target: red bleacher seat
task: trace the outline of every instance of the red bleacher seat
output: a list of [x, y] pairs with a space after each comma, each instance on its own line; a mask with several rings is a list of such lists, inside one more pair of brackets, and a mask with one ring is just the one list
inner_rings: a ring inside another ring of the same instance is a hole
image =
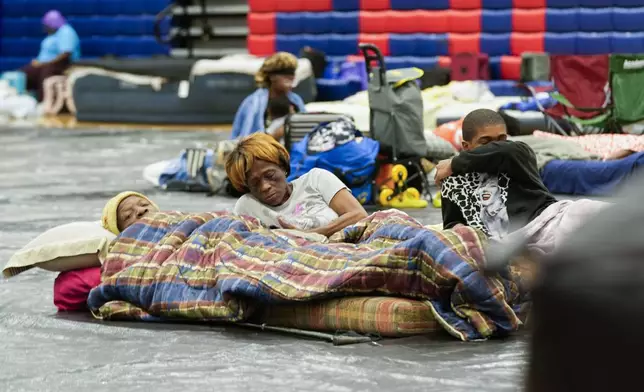
[[452, 56], [451, 63], [451, 81], [477, 80], [487, 80], [490, 78], [489, 59], [487, 54], [466, 52], [467, 53], [458, 53]]
[[454, 55], [458, 53], [480, 53], [480, 33], [461, 34], [451, 33], [449, 35], [449, 51], [450, 55]]
[[482, 9], [482, 4], [481, 0], [450, 0], [450, 9], [463, 10], [463, 9], [470, 10], [478, 10]]
[[271, 55], [276, 52], [275, 45], [275, 35], [250, 35], [247, 40], [248, 47], [249, 53], [258, 56], [267, 56]]
[[249, 8], [251, 13], [256, 12], [273, 12], [277, 10], [277, 0], [248, 0]]
[[383, 31], [390, 33], [418, 33], [420, 30], [422, 25], [428, 22], [421, 19], [417, 12], [411, 11], [391, 11], [387, 13], [386, 20], [386, 29]]
[[500, 71], [502, 79], [511, 80], [520, 80], [521, 76], [521, 63], [522, 61], [520, 56], [502, 56], [500, 66], [501, 70]]
[[303, 0], [302, 3], [302, 10], [307, 11], [317, 12], [332, 11], [333, 7], [332, 0]]
[[439, 56], [438, 59], [438, 66], [444, 68], [450, 69], [451, 67], [451, 58], [447, 56]]
[[520, 55], [524, 52], [544, 52], [544, 33], [512, 33], [510, 40], [511, 55]]
[[543, 9], [547, 7], [547, 0], [513, 0], [513, 8], [516, 9]]
[[360, 29], [359, 31], [363, 33], [372, 33], [376, 34], [386, 32], [387, 24], [387, 18], [390, 12], [384, 11], [361, 11], [359, 17]]
[[420, 21], [421, 21], [418, 32], [421, 33], [444, 33], [449, 31], [449, 11], [436, 11], [434, 10], [430, 11], [420, 10], [418, 11], [410, 11], [417, 14]]
[[546, 31], [545, 9], [514, 9], [512, 12], [512, 27], [514, 32], [542, 32]]
[[308, 0], [276, 0], [276, 10], [279, 12], [296, 12], [304, 10], [304, 5]]
[[390, 0], [360, 0], [360, 9], [363, 10], [391, 10], [391, 7]]
[[468, 10], [464, 11], [460, 10], [453, 10], [449, 12], [449, 32], [456, 33], [477, 33], [481, 31], [481, 10]]
[[250, 13], [248, 16], [248, 24], [249, 34], [276, 34], [276, 26], [275, 13]]
[[380, 50], [384, 56], [388, 56], [390, 54], [389, 45], [389, 34], [363, 34], [365, 33], [359, 35], [358, 39], [359, 43], [370, 43], [376, 45]]

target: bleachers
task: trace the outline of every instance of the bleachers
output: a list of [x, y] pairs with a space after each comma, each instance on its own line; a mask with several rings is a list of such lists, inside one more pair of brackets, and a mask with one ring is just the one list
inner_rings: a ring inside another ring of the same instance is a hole
[[[93, 58], [108, 55], [123, 57], [145, 57], [169, 53], [169, 48], [156, 42], [154, 35], [154, 26], [155, 16], [170, 3], [170, 0], [2, 0], [0, 43], [0, 71], [15, 69], [29, 63], [39, 52], [40, 43], [44, 37], [41, 19], [46, 12], [52, 9], [57, 9], [64, 15], [80, 36], [82, 58]], [[170, 27], [170, 20], [163, 22], [162, 29], [165, 35]]]
[[332, 57], [358, 54], [358, 43], [369, 41], [377, 44], [388, 58], [389, 67], [418, 66], [424, 68], [439, 61], [441, 56], [449, 56], [459, 52], [483, 52], [490, 56], [491, 73], [494, 79], [514, 80], [519, 77], [520, 55], [524, 52], [545, 52], [562, 54], [644, 53], [644, 0], [250, 0], [248, 49], [252, 54], [267, 55], [275, 51], [297, 52], [306, 45], [322, 50]]

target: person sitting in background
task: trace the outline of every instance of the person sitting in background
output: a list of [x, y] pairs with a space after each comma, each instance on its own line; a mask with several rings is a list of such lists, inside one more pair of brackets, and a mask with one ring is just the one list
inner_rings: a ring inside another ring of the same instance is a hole
[[463, 151], [453, 158], [439, 162], [436, 168], [435, 180], [441, 186], [443, 223], [446, 230], [460, 224], [479, 228], [493, 239], [500, 239], [513, 232], [531, 238], [530, 247], [545, 253], [550, 253], [566, 235], [576, 228], [584, 220], [609, 204], [592, 200], [558, 201], [547, 189], [541, 179], [537, 166], [535, 154], [529, 146], [521, 142], [508, 141], [505, 121], [497, 112], [487, 109], [478, 109], [468, 114], [463, 121]]
[[291, 103], [286, 96], [274, 98], [269, 100], [268, 109], [267, 111], [270, 123], [269, 127], [266, 129], [266, 133], [271, 134], [278, 142], [284, 137], [284, 127], [287, 116], [296, 112]]
[[259, 88], [242, 102], [235, 116], [233, 123], [231, 139], [247, 136], [256, 132], [265, 131], [270, 123], [269, 114], [267, 110], [270, 100], [284, 97], [288, 99], [295, 112], [306, 112], [305, 105], [301, 97], [292, 91], [295, 79], [295, 74], [298, 64], [297, 58], [291, 54], [283, 52], [279, 52], [266, 59], [254, 77]]
[[286, 180], [290, 172], [289, 155], [285, 148], [270, 135], [263, 133], [256, 133], [241, 140], [227, 158], [225, 166], [227, 175], [233, 187], [244, 194], [237, 202], [234, 208], [234, 214], [247, 215], [259, 219], [264, 225], [273, 228], [293, 229], [317, 233], [328, 237], [366, 217], [367, 213], [359, 202], [336, 176], [325, 170], [316, 168], [290, 183]]
[[131, 191], [120, 193], [108, 201], [103, 209], [101, 221], [103, 227], [114, 234], [117, 235], [137, 221], [148, 215], [159, 211], [158, 206], [145, 195]]
[[43, 16], [42, 23], [48, 35], [42, 42], [40, 47], [40, 51], [37, 58], [20, 70], [25, 73], [27, 81], [27, 89], [37, 91], [37, 99], [39, 102], [43, 100], [43, 82], [50, 76], [62, 75], [72, 62], [77, 61], [80, 57], [80, 39], [76, 32], [67, 22], [60, 12], [52, 9]]

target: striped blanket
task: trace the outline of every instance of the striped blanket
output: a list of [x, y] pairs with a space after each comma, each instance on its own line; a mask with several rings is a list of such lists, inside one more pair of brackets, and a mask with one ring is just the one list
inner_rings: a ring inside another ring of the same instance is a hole
[[479, 269], [483, 262], [482, 249], [484, 234], [466, 226], [443, 232], [426, 228], [402, 212], [390, 210], [376, 213], [330, 238], [328, 243], [314, 242], [296, 235], [268, 230], [253, 218], [235, 216], [227, 212], [193, 214], [157, 213], [129, 227], [116, 239], [102, 268], [102, 283], [90, 293], [88, 304], [96, 318], [155, 321], [178, 319], [188, 320], [241, 322], [251, 317], [254, 311], [263, 306], [353, 295], [386, 295], [429, 300], [435, 317], [448, 332], [465, 341], [505, 335], [518, 329], [521, 323], [518, 312], [527, 297], [519, 278], [511, 273], [491, 278], [483, 276]]

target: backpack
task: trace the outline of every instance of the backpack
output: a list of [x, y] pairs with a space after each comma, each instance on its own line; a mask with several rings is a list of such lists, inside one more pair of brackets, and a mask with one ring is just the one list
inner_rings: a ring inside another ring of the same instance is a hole
[[291, 174], [287, 180], [291, 181], [300, 177], [314, 168], [324, 169], [336, 175], [351, 191], [354, 196], [363, 204], [370, 204], [373, 200], [373, 183], [376, 167], [376, 160], [379, 150], [379, 143], [372, 139], [364, 137], [361, 132], [356, 129], [353, 123], [345, 119], [321, 123], [303, 139], [292, 146], [291, 151]]

